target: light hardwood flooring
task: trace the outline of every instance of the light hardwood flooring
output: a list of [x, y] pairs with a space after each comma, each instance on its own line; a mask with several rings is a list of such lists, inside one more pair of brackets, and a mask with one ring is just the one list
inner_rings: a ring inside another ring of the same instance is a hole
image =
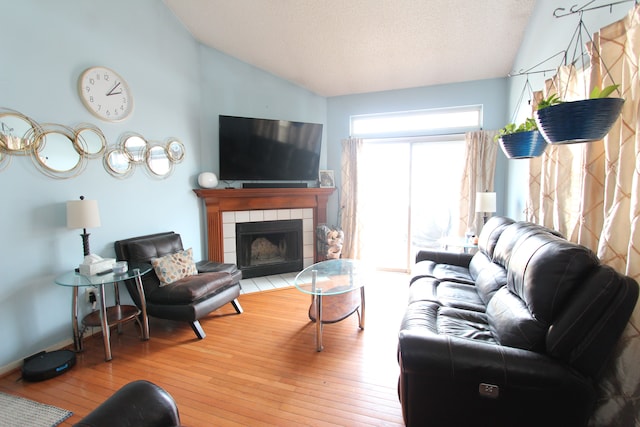
[[74, 415], [61, 425], [72, 425], [124, 385], [135, 379], [145, 379], [160, 385], [174, 397], [179, 408], [182, 424], [190, 426], [402, 426], [403, 422], [397, 394], [398, 365], [396, 360], [397, 336], [408, 295], [408, 274], [377, 272], [366, 290], [366, 323], [364, 332], [358, 329], [358, 320], [355, 314], [341, 322], [324, 326], [324, 352], [315, 351], [315, 325], [308, 320], [310, 297], [291, 287], [281, 287], [261, 292], [245, 293], [238, 298], [245, 312], [237, 316], [229, 304], [200, 321], [208, 337], [198, 341], [188, 324], [151, 319], [151, 340], [140, 341], [135, 323], [125, 324], [122, 334], [112, 333], [113, 360], [105, 363], [101, 335], [97, 334], [86, 340], [84, 353], [77, 353], [77, 366], [61, 376], [41, 382], [30, 383], [20, 380], [20, 372], [9, 373], [0, 379], [0, 391], [10, 393], [73, 411]]

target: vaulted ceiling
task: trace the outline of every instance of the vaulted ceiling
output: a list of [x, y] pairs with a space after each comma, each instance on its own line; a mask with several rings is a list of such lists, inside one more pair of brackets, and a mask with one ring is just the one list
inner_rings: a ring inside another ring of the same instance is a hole
[[327, 97], [503, 77], [509, 74], [536, 0], [163, 0], [166, 4], [199, 42], [307, 89], [319, 95]]

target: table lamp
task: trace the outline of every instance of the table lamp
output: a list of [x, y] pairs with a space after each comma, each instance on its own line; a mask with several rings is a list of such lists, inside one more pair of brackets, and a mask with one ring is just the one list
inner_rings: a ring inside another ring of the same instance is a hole
[[83, 233], [81, 234], [83, 245], [84, 255], [86, 256], [90, 255], [89, 238], [89, 233], [85, 230], [88, 228], [100, 227], [100, 219], [97, 201], [95, 200], [85, 200], [84, 196], [80, 196], [80, 200], [67, 201], [67, 227], [71, 229], [83, 229]]
[[483, 214], [483, 218], [484, 224], [486, 224], [489, 214], [496, 212], [496, 192], [476, 192], [476, 207], [475, 211]]

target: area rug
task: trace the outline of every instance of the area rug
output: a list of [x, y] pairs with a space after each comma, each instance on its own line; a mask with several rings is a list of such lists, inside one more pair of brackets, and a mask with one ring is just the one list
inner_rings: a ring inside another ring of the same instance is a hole
[[0, 426], [23, 427], [47, 427], [56, 426], [71, 416], [72, 412], [49, 405], [44, 404], [20, 397], [0, 392]]

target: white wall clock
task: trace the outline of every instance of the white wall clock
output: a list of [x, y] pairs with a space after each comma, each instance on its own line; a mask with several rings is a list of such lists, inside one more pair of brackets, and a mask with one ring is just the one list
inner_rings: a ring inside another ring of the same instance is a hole
[[133, 107], [133, 99], [129, 86], [123, 78], [114, 71], [108, 68], [100, 66], [87, 68], [81, 75], [78, 82], [78, 87], [80, 98], [87, 109], [94, 115], [100, 119], [114, 122], [124, 120], [132, 113]]

